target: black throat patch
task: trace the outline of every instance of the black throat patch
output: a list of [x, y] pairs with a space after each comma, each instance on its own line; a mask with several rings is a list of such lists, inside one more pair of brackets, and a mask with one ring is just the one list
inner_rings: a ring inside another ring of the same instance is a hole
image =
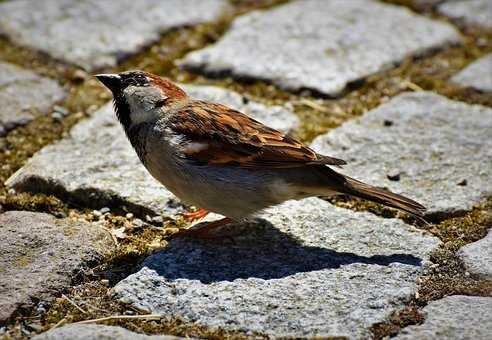
[[118, 119], [123, 126], [126, 133], [127, 133], [127, 135], [131, 125], [130, 110], [129, 104], [128, 104], [126, 100], [122, 94], [119, 94], [114, 96], [114, 107], [116, 115]]

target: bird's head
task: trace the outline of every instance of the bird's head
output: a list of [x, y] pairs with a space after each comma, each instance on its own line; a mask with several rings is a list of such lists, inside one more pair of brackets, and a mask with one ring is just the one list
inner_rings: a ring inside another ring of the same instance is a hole
[[116, 113], [120, 121], [126, 129], [136, 124], [154, 121], [163, 115], [186, 102], [188, 97], [185, 92], [171, 81], [153, 74], [142, 71], [128, 71], [124, 72], [111, 74], [99, 74], [94, 76], [100, 81], [113, 93]]

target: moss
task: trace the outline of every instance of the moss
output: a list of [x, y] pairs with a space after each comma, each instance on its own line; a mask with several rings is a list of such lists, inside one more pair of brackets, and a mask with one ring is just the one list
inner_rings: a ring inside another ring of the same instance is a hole
[[401, 328], [411, 325], [422, 323], [423, 318], [418, 309], [424, 306], [430, 302], [451, 295], [492, 296], [492, 280], [483, 280], [473, 274], [467, 273], [463, 263], [458, 257], [456, 253], [463, 245], [476, 241], [484, 237], [492, 225], [492, 198], [489, 198], [482, 204], [463, 216], [447, 219], [436, 224], [428, 226], [428, 230], [444, 243], [431, 254], [430, 260], [432, 264], [425, 271], [423, 275], [419, 278], [417, 294], [411, 300], [404, 309], [394, 313], [384, 322], [378, 323], [370, 328], [375, 339], [381, 339], [398, 334]]
[[[115, 315], [137, 315], [144, 314], [143, 312], [119, 302], [111, 297], [111, 289], [102, 281], [92, 281], [76, 286], [66, 293], [67, 298], [61, 297], [57, 298], [52, 304], [47, 313], [42, 316], [38, 316], [30, 317], [29, 322], [38, 324], [41, 331], [45, 331], [62, 322], [65, 324]], [[187, 337], [215, 339], [230, 339], [267, 338], [259, 334], [248, 334], [228, 331], [221, 329], [210, 329], [196, 324], [190, 323], [178, 318], [163, 318], [156, 320], [127, 320], [121, 319], [102, 322], [102, 324], [120, 326], [139, 333], [154, 334], [168, 334]], [[27, 321], [24, 317], [19, 317], [18, 324]], [[75, 307], [68, 299], [75, 303], [79, 308]], [[16, 330], [8, 329], [12, 333]]]
[[413, 302], [409, 305], [402, 309], [391, 314], [387, 321], [374, 324], [370, 327], [370, 331], [372, 334], [373, 339], [378, 340], [383, 339], [397, 335], [402, 328], [412, 325], [416, 325], [420, 324], [424, 321], [424, 317], [419, 311], [417, 306]]
[[19, 193], [19, 194], [0, 196], [0, 206], [2, 206], [5, 211], [13, 210], [32, 211], [40, 211], [47, 212], [59, 217], [63, 217], [68, 216], [69, 212], [67, 205], [55, 197], [42, 194]]

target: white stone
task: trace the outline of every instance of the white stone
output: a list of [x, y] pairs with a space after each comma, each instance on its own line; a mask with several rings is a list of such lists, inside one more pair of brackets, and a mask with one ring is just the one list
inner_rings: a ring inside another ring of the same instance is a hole
[[415, 14], [403, 7], [386, 4], [370, 0], [306, 0], [292, 2], [269, 10], [250, 13], [236, 19], [220, 41], [204, 49], [192, 52], [186, 56], [182, 63], [184, 67], [201, 70], [206, 73], [230, 73], [236, 77], [245, 77], [269, 80], [283, 88], [296, 90], [304, 88], [309, 88], [331, 95], [340, 94], [348, 83], [362, 79], [377, 72], [390, 68], [408, 56], [423, 53], [427, 50], [461, 40], [459, 34], [451, 25], [426, 18]]
[[470, 339], [477, 340], [491, 340], [492, 319], [491, 317], [492, 307], [492, 297], [458, 296], [450, 296], [437, 301], [432, 301], [423, 310], [426, 319], [422, 325], [416, 325], [405, 328], [394, 340], [410, 340], [417, 339], [428, 340], [435, 339], [458, 340]]
[[10, 130], [17, 126], [26, 124], [32, 120], [38, 114], [46, 114], [53, 105], [64, 97], [66, 91], [55, 81], [38, 75], [33, 72], [29, 71], [8, 63], [0, 62], [0, 101], [1, 105], [0, 112], [0, 136]]
[[461, 1], [452, 1], [444, 3], [438, 7], [438, 11], [442, 14], [454, 19], [458, 19], [462, 20], [467, 24], [481, 25], [488, 28], [492, 27], [492, 1], [488, 0], [463, 0]]
[[396, 219], [383, 219], [368, 213], [358, 213], [336, 207], [315, 197], [299, 201], [289, 201], [264, 213], [259, 222], [230, 226], [218, 235], [237, 235], [234, 242], [214, 240], [172, 239], [167, 247], [146, 259], [140, 270], [118, 283], [113, 290], [117, 298], [136, 307], [168, 317], [180, 317], [188, 321], [209, 327], [260, 333], [276, 337], [345, 336], [349, 338], [369, 338], [369, 327], [374, 323], [383, 321], [394, 310], [402, 307], [405, 301], [415, 294], [417, 278], [430, 253], [440, 243], [437, 239]]
[[467, 66], [467, 67], [451, 78], [451, 82], [452, 81], [462, 86], [469, 87], [485, 92], [492, 92], [492, 53], [485, 56]]
[[458, 255], [463, 261], [468, 271], [478, 275], [485, 279], [492, 280], [492, 231], [489, 231], [486, 237], [480, 240], [466, 245], [459, 250]]
[[0, 3], [0, 32], [16, 43], [42, 51], [58, 59], [75, 64], [89, 70], [116, 65], [119, 60], [128, 55], [136, 52], [158, 39], [161, 33], [176, 27], [191, 25], [213, 20], [219, 16], [226, 7], [226, 0], [168, 0], [164, 1], [146, 0], [126, 0], [110, 1], [88, 0], [45, 0], [41, 1], [19, 0]]
[[[428, 214], [443, 217], [457, 214], [468, 210], [492, 194], [492, 125], [492, 109], [487, 107], [456, 102], [429, 92], [414, 92], [401, 94], [356, 120], [350, 121], [314, 140], [313, 147], [322, 154], [344, 159], [349, 163], [340, 172], [374, 185], [384, 187], [414, 199], [428, 208]], [[400, 181], [389, 180], [386, 174], [396, 167], [400, 170]]]

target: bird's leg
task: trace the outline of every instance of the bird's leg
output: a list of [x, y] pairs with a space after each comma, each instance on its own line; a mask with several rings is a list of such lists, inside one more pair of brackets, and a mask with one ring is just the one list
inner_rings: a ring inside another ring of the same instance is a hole
[[209, 211], [208, 211], [204, 209], [200, 209], [194, 212], [186, 212], [182, 215], [185, 220], [190, 222], [193, 221], [204, 218], [206, 216], [209, 214]]
[[206, 223], [203, 227], [195, 228], [184, 230], [182, 230], [177, 233], [173, 235], [173, 237], [188, 236], [196, 238], [211, 239], [219, 239], [225, 237], [218, 236], [210, 235], [210, 231], [216, 228], [227, 224], [233, 222], [233, 220], [227, 217], [223, 218], [223, 219]]

